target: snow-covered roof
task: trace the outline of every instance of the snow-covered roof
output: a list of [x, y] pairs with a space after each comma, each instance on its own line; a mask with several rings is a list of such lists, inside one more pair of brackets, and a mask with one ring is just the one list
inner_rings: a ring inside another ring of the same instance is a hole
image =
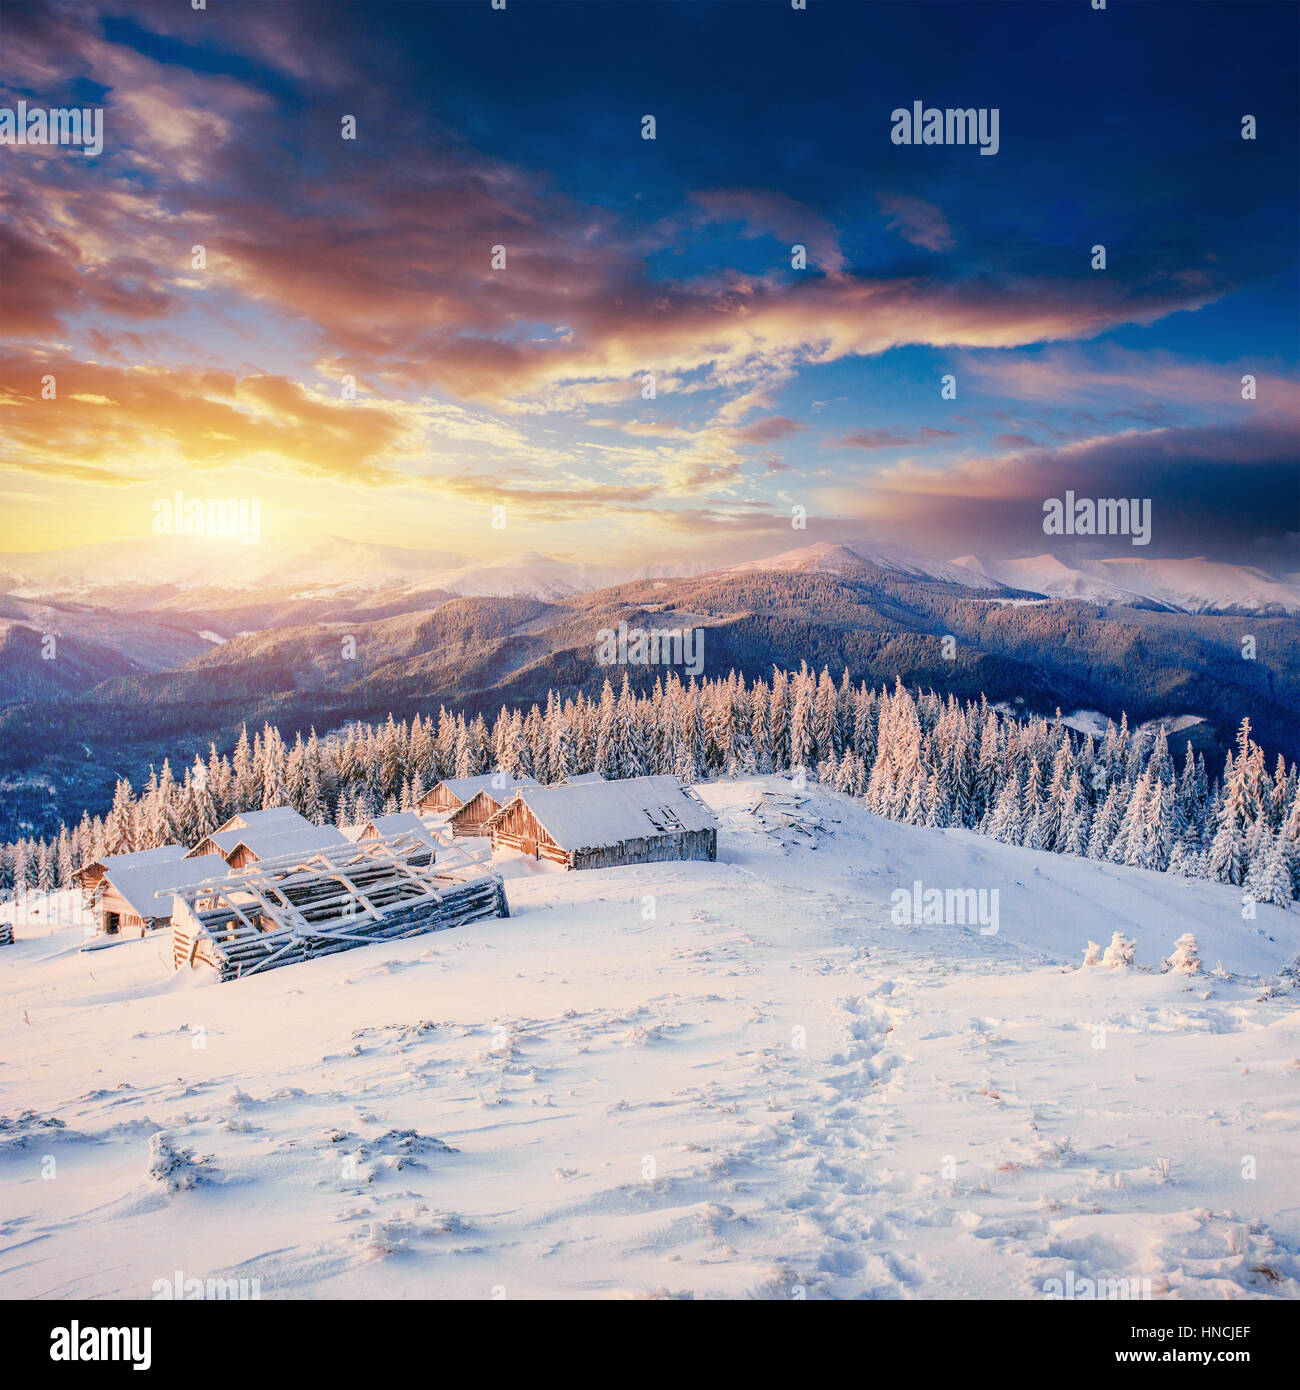
[[438, 785], [446, 787], [462, 803], [481, 791], [485, 791], [497, 801], [504, 801], [520, 787], [534, 787], [539, 784], [530, 776], [516, 777], [499, 770], [492, 773], [472, 777], [443, 779]]
[[83, 867], [88, 868], [98, 865], [106, 870], [130, 868], [140, 865], [170, 862], [184, 858], [187, 853], [187, 847], [183, 845], [170, 844], [150, 849], [113, 855], [104, 856]]
[[261, 861], [293, 854], [308, 854], [325, 846], [349, 843], [347, 837], [334, 826], [316, 826], [304, 820], [302, 826], [279, 829], [275, 826], [268, 826], [264, 831], [254, 830], [227, 833], [237, 835], [235, 842], [226, 853], [228, 858], [240, 844], [249, 850]]
[[320, 830], [291, 808], [281, 807], [258, 812], [241, 813], [207, 836], [189, 852], [192, 856], [203, 844], [210, 842], [224, 856], [228, 856], [241, 842], [260, 857], [265, 857], [261, 845], [267, 841], [287, 834]]
[[[686, 831], [717, 829], [711, 811], [675, 776], [659, 775], [617, 780], [521, 788], [514, 800], [523, 802], [559, 847], [568, 850], [595, 848], [633, 839]], [[509, 806], [504, 806], [491, 818], [490, 825], [505, 815]]]
[[575, 774], [561, 780], [560, 785], [572, 785], [601, 782], [607, 780], [598, 772], [592, 772]]
[[140, 863], [125, 867], [109, 867], [105, 877], [107, 882], [138, 916], [145, 919], [170, 917], [172, 910], [172, 897], [158, 897], [157, 894], [189, 887], [230, 872], [226, 865], [211, 855], [195, 858], [182, 858]]
[[373, 830], [378, 838], [384, 838], [399, 834], [415, 835], [429, 843], [434, 843], [434, 837], [417, 813], [409, 810], [375, 817], [362, 829], [362, 833]]
[[236, 813], [229, 818], [213, 832], [214, 837], [233, 830], [257, 830], [268, 829], [274, 825], [279, 825], [283, 830], [295, 825], [302, 826], [311, 824], [292, 807], [281, 806], [257, 811], [247, 811]]

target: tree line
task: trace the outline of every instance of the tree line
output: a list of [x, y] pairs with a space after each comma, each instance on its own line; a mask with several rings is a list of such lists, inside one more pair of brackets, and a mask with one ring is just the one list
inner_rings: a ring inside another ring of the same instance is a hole
[[108, 855], [197, 840], [237, 812], [290, 804], [313, 823], [360, 824], [376, 814], [411, 808], [442, 778], [480, 775], [498, 768], [546, 783], [589, 770], [614, 778], [669, 772], [691, 783], [716, 777], [788, 772], [860, 799], [876, 814], [913, 825], [968, 828], [1008, 844], [1236, 884], [1255, 900], [1285, 907], [1300, 890], [1300, 771], [1280, 755], [1271, 774], [1246, 718], [1220, 776], [1211, 780], [1189, 741], [1180, 767], [1170, 750], [1165, 728], [1130, 730], [1125, 716], [1099, 737], [1070, 729], [1060, 716], [1021, 718], [1011, 709], [904, 687], [875, 689], [803, 667], [797, 672], [774, 668], [770, 681], [739, 676], [684, 682], [673, 672], [639, 695], [624, 676], [618, 692], [607, 678], [598, 698], [548, 696], [544, 707], [501, 709], [493, 722], [440, 708], [437, 715], [374, 724], [352, 723], [323, 737], [296, 735], [291, 747], [269, 723], [251, 737], [245, 727], [230, 755], [212, 750], [176, 775], [166, 759], [140, 790], [119, 779], [111, 808], [45, 839], [22, 839], [0, 848], [0, 890], [69, 888], [80, 865]]

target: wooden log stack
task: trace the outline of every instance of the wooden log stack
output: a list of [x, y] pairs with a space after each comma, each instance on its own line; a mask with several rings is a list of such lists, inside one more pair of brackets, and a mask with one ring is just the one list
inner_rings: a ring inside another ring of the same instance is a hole
[[202, 965], [216, 969], [223, 982], [359, 946], [457, 927], [477, 919], [510, 915], [501, 877], [483, 871], [466, 858], [459, 864], [444, 864], [425, 841], [403, 835], [328, 848], [305, 857], [270, 860], [177, 894], [172, 920], [173, 968]]

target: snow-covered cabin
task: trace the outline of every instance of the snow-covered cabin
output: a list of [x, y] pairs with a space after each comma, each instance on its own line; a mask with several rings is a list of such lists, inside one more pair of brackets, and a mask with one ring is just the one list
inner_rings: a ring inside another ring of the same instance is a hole
[[491, 819], [488, 826], [494, 850], [508, 848], [578, 869], [686, 859], [716, 860], [717, 828], [711, 811], [675, 776], [659, 775], [616, 780], [520, 789]]
[[102, 872], [88, 885], [86, 900], [95, 915], [99, 931], [107, 935], [136, 932], [143, 936], [147, 931], [169, 927], [176, 892], [229, 872], [226, 863], [208, 857], [188, 858], [182, 845], [162, 848], [181, 852], [162, 858], [159, 851], [146, 851], [106, 857], [86, 869], [101, 868]]
[[311, 849], [339, 843], [344, 837], [335, 827], [314, 825], [291, 807], [277, 807], [264, 810], [236, 814], [198, 842], [187, 854], [191, 858], [218, 855], [234, 868], [279, 855], [303, 853]]
[[443, 779], [422, 797], [416, 808], [420, 815], [453, 812], [480, 792], [487, 792], [499, 805], [504, 804], [519, 787], [539, 785], [531, 776], [515, 777], [499, 769], [491, 773], [469, 777]]

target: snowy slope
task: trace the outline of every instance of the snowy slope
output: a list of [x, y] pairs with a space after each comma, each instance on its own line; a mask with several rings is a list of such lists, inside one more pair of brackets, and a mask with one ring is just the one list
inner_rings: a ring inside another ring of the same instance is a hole
[[[1300, 914], [1269, 910], [1243, 924], [1231, 889], [1004, 847], [962, 831], [929, 831], [881, 821], [846, 799], [814, 790], [794, 816], [757, 818], [747, 809], [770, 778], [702, 786], [720, 821], [719, 860], [567, 874], [509, 860], [512, 919], [350, 953], [225, 986], [164, 970], [160, 941], [131, 941], [83, 954], [79, 928], [24, 927], [0, 956], [0, 1077], [8, 1119], [0, 1130], [0, 1296], [144, 1296], [170, 1276], [257, 1278], [262, 1297], [567, 1296], [1042, 1297], [1051, 1278], [1150, 1278], [1152, 1296], [1234, 1298], [1300, 1295], [1294, 1158], [1300, 1143], [1300, 1017], [1292, 994], [1261, 1000], [1261, 983], [1298, 950]], [[999, 888], [1000, 932], [892, 923], [889, 895], [916, 877], [931, 885]], [[1156, 962], [1185, 929], [1197, 932], [1208, 969], [1220, 956], [1233, 978], [1060, 968], [1118, 927], [1137, 937], [1139, 962]], [[151, 1136], [155, 1147], [171, 1180], [149, 1176]], [[41, 1179], [42, 1156], [56, 1157], [57, 1181]]]

